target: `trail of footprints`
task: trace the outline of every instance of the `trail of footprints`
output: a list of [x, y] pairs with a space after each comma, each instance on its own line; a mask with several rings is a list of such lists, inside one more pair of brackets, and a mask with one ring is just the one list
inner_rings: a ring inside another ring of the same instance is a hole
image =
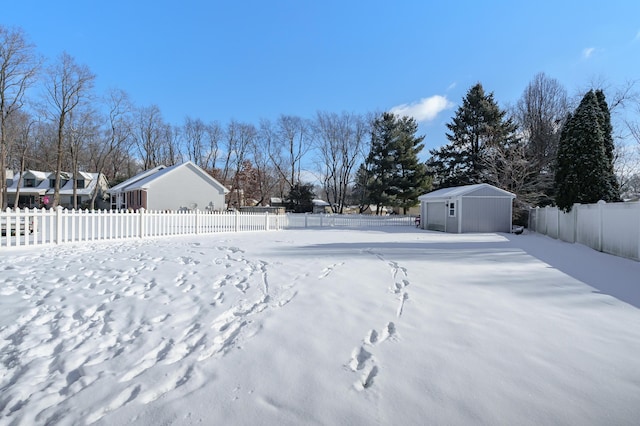
[[[269, 308], [279, 308], [290, 302], [297, 294], [295, 284], [302, 276], [285, 286], [270, 289], [267, 271], [268, 264], [263, 261], [252, 262], [244, 258], [242, 249], [218, 247], [226, 256], [213, 260], [214, 265], [222, 265], [228, 272], [209, 282], [210, 292], [202, 291], [188, 295], [195, 286], [188, 281], [198, 272], [190, 268], [200, 263], [191, 257], [183, 256], [173, 261], [184, 266], [174, 280], [175, 291], [139, 274], [143, 269], [155, 269], [166, 258], [152, 259], [154, 267], [145, 266], [133, 267], [123, 271], [87, 271], [83, 277], [70, 276], [62, 282], [57, 281], [43, 286], [37, 275], [31, 285], [5, 286], [3, 292], [20, 292], [34, 304], [13, 324], [0, 330], [0, 366], [6, 375], [0, 382], [0, 418], [28, 412], [23, 421], [46, 424], [58, 422], [65, 414], [65, 405], [71, 397], [89, 387], [100, 388], [105, 371], [113, 371], [120, 390], [84, 415], [88, 424], [96, 422], [109, 413], [135, 400], [144, 404], [151, 402], [192, 380], [195, 363], [223, 355], [239, 346], [239, 340], [251, 338], [259, 329], [254, 317]], [[82, 279], [90, 279], [85, 288], [98, 303], [80, 309], [67, 306], [65, 284]], [[174, 312], [139, 317], [126, 301], [127, 297], [150, 298], [158, 304], [180, 303]], [[35, 386], [31, 396], [23, 395], [19, 387], [13, 388], [26, 374], [42, 377], [43, 381]], [[168, 371], [163, 380], [146, 389], [140, 377], [153, 368]], [[185, 331], [170, 338], [162, 337], [162, 330], [184, 327]], [[200, 304], [200, 299], [211, 293], [209, 304]], [[31, 404], [37, 404], [39, 411], [29, 412]], [[131, 260], [149, 260], [142, 255]], [[194, 280], [201, 285], [207, 285], [205, 280]], [[111, 261], [103, 258], [99, 264]], [[177, 293], [188, 293], [181, 298]]]
[[360, 374], [359, 378], [354, 384], [354, 388], [359, 391], [370, 388], [374, 383], [374, 379], [377, 375], [379, 371], [376, 360], [372, 352], [374, 347], [383, 342], [393, 337], [396, 332], [394, 322], [388, 322], [383, 328], [380, 334], [374, 329], [370, 330], [365, 337], [362, 344], [356, 347], [352, 352], [348, 367], [355, 373]]
[[[390, 321], [385, 325], [380, 333], [375, 329], [371, 329], [363, 339], [363, 343], [355, 348], [352, 352], [348, 367], [355, 373], [359, 373], [359, 378], [354, 384], [354, 388], [359, 391], [363, 391], [373, 386], [375, 377], [379, 374], [379, 369], [377, 361], [373, 353], [375, 346], [394, 337], [396, 333], [396, 326], [394, 322]], [[404, 310], [405, 302], [410, 298], [407, 289], [410, 283], [407, 277], [407, 270], [394, 261], [388, 261], [382, 255], [371, 250], [365, 250], [366, 253], [376, 256], [380, 260], [386, 263], [390, 268], [393, 284], [389, 289], [390, 291], [398, 301], [396, 312], [396, 317], [401, 318]]]

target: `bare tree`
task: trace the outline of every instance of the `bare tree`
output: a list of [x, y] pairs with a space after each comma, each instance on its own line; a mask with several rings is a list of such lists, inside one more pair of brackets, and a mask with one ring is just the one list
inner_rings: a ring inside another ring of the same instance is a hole
[[312, 149], [312, 139], [310, 133], [310, 127], [308, 121], [296, 116], [281, 115], [275, 122], [275, 126], [271, 128], [271, 137], [268, 139], [269, 147], [268, 151], [272, 161], [278, 172], [290, 188], [300, 181], [301, 174], [304, 157]]
[[343, 213], [350, 185], [355, 181], [355, 168], [358, 161], [362, 162], [364, 158], [362, 150], [369, 128], [366, 118], [354, 114], [344, 113], [340, 114], [324, 112], [318, 112], [313, 127], [320, 159], [321, 174], [325, 193], [333, 211], [337, 213]]
[[[555, 79], [549, 77], [542, 73], [538, 73], [524, 91], [515, 108], [514, 118], [519, 127], [525, 146], [524, 153], [531, 168], [531, 173], [526, 173], [534, 181], [526, 185], [531, 192], [526, 196], [533, 204], [548, 204], [552, 198], [553, 176], [553, 166], [555, 159], [562, 125], [569, 111], [569, 104], [566, 91], [562, 85]], [[518, 192], [519, 196], [524, 195]]]
[[[115, 167], [122, 167], [123, 162], [113, 158], [119, 152], [128, 152], [132, 128], [131, 119], [132, 107], [127, 94], [123, 91], [115, 89], [109, 91], [104, 100], [107, 111], [100, 135], [101, 136], [90, 143], [88, 148], [90, 156], [91, 169], [97, 173], [98, 177], [105, 172], [109, 160], [116, 160], [111, 163]], [[98, 192], [97, 189], [93, 195], [90, 204], [91, 209], [95, 209], [95, 203]], [[115, 178], [119, 173], [115, 169], [112, 175]]]
[[9, 140], [7, 136], [7, 121], [12, 113], [22, 108], [26, 89], [34, 82], [36, 74], [40, 66], [40, 61], [34, 52], [34, 46], [26, 41], [24, 34], [21, 29], [8, 29], [0, 24], [0, 206], [3, 210], [7, 205], [7, 184], [6, 179], [7, 159], [9, 148]]
[[61, 174], [63, 162], [65, 133], [68, 129], [67, 122], [71, 113], [77, 108], [89, 100], [95, 79], [95, 75], [84, 65], [79, 64], [65, 51], [58, 59], [56, 63], [49, 67], [45, 84], [47, 107], [46, 111], [51, 121], [55, 122], [57, 128], [55, 180], [53, 200], [51, 206], [56, 208], [60, 203], [60, 190]]
[[187, 158], [205, 170], [212, 172], [216, 167], [219, 151], [219, 145], [223, 135], [223, 130], [216, 121], [206, 125], [201, 119], [193, 119], [187, 116], [182, 129], [182, 135], [185, 141], [185, 149]]
[[[264, 119], [256, 137], [251, 144], [250, 152], [257, 175], [257, 186], [256, 190], [257, 198], [257, 205], [266, 205], [270, 203], [270, 198], [273, 194], [275, 189], [278, 185], [279, 179], [276, 171], [269, 157], [268, 148], [269, 144], [267, 140], [270, 136], [268, 129], [268, 124]], [[278, 194], [282, 197], [282, 194]]]
[[151, 169], [162, 164], [163, 156], [163, 144], [166, 138], [166, 126], [161, 116], [160, 108], [156, 105], [138, 108], [135, 115], [135, 129], [134, 134], [136, 147], [142, 164], [143, 170]]
[[242, 170], [250, 148], [257, 135], [257, 131], [253, 125], [232, 120], [228, 126], [226, 134], [226, 147], [225, 166], [222, 172], [222, 183], [226, 185], [231, 184], [230, 202], [235, 195], [236, 200], [231, 202], [239, 206], [244, 205], [243, 194], [244, 188], [241, 187], [240, 174]]
[[[9, 117], [6, 129], [8, 136], [13, 141], [11, 153], [9, 151], [8, 163], [13, 170], [17, 170], [20, 177], [26, 169], [29, 155], [33, 155], [33, 148], [34, 142], [33, 135], [36, 122], [30, 115], [22, 111], [16, 111]], [[18, 207], [20, 196], [21, 183], [22, 179], [17, 181], [14, 207]]]

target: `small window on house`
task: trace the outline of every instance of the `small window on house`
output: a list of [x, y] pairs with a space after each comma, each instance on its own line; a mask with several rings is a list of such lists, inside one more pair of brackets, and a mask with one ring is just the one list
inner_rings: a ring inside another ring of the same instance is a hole
[[455, 217], [456, 215], [455, 206], [455, 202], [449, 202], [448, 205], [448, 216], [451, 217]]
[[24, 186], [27, 188], [32, 188], [36, 186], [35, 183], [35, 179], [25, 178], [24, 181]]
[[56, 180], [54, 179], [50, 179], [49, 182], [50, 188], [54, 188], [55, 186], [55, 184]]
[[85, 187], [85, 183], [84, 179], [79, 179], [76, 181], [76, 185], [77, 189], [84, 189]]

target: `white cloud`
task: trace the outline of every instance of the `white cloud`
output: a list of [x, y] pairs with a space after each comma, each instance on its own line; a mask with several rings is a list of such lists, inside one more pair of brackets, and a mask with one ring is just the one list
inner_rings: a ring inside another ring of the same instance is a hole
[[404, 104], [392, 107], [389, 112], [402, 116], [409, 116], [413, 118], [418, 122], [431, 121], [435, 119], [439, 113], [454, 106], [454, 104], [445, 97], [440, 95], [435, 95], [430, 97], [421, 99], [420, 101], [409, 104]]
[[449, 91], [453, 89], [457, 86], [457, 82], [453, 82], [447, 87], [447, 91]]
[[582, 55], [584, 59], [588, 59], [592, 56], [596, 49], [592, 47], [587, 48], [583, 49]]

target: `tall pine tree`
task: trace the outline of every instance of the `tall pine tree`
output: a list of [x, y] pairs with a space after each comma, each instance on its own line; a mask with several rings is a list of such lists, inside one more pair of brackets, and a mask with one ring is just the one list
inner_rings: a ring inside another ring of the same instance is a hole
[[594, 203], [600, 200], [610, 202], [619, 201], [619, 189], [613, 167], [613, 148], [612, 129], [609, 110], [603, 92], [590, 90], [585, 95], [573, 114], [568, 116], [562, 131], [557, 154], [555, 179], [556, 203], [559, 208], [567, 212], [571, 210], [574, 203]]
[[391, 113], [384, 113], [372, 124], [371, 147], [365, 166], [360, 169], [367, 172], [366, 187], [366, 201], [377, 206], [377, 214], [383, 206], [401, 207], [404, 211], [418, 203], [417, 197], [428, 190], [430, 183], [425, 165], [418, 160], [418, 155], [424, 146], [422, 142], [425, 136], [416, 136], [417, 126], [415, 120], [409, 117], [399, 117]]
[[516, 140], [515, 135], [516, 126], [511, 119], [505, 119], [506, 111], [501, 110], [495, 101], [492, 93], [486, 94], [479, 82], [469, 90], [451, 123], [446, 125], [450, 132], [446, 134], [449, 143], [438, 149], [429, 151], [432, 156], [428, 163], [431, 172], [434, 176], [436, 187], [446, 187], [479, 183], [497, 183], [496, 177], [492, 175], [487, 165], [491, 158], [490, 153], [493, 148], [504, 149]]

